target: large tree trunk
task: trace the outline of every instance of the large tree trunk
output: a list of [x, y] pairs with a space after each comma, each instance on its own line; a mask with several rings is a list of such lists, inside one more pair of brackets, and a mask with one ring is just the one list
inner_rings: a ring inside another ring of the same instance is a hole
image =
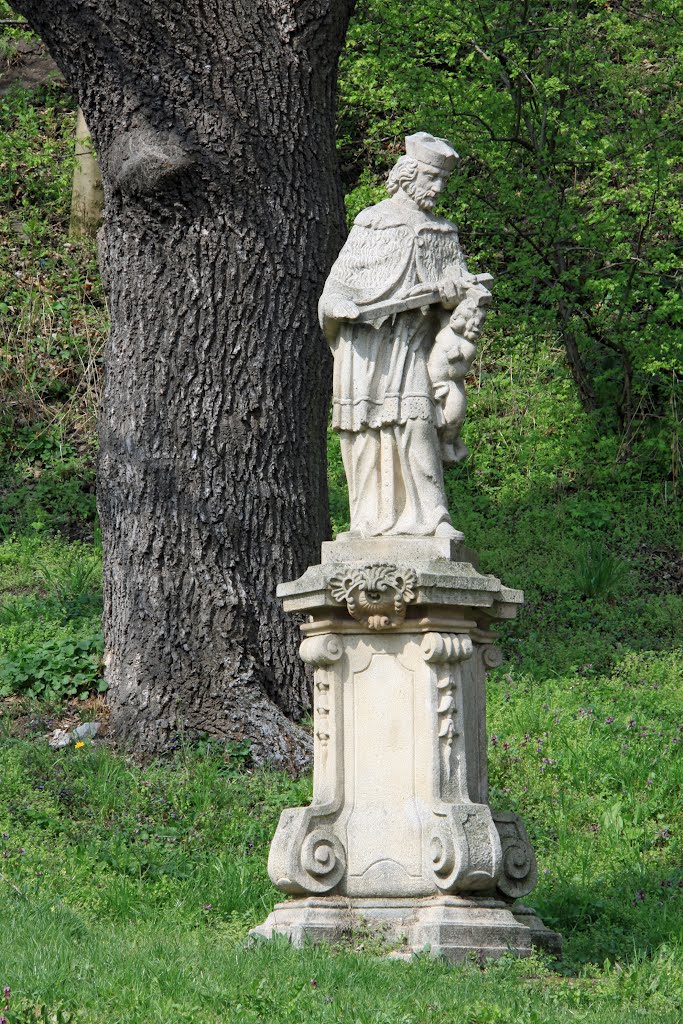
[[300, 768], [306, 757], [304, 734], [288, 720], [299, 718], [309, 705], [308, 683], [297, 654], [297, 630], [283, 615], [274, 588], [316, 560], [328, 527], [324, 442], [330, 379], [329, 357], [316, 323], [316, 299], [342, 239], [343, 220], [334, 141], [336, 66], [353, 0], [69, 0], [16, 0], [15, 5], [42, 36], [76, 93], [100, 156], [105, 192], [105, 221], [100, 258], [113, 316], [100, 425], [99, 505], [104, 545], [106, 666], [114, 730], [143, 755], [166, 749], [182, 733], [251, 741], [254, 758]]

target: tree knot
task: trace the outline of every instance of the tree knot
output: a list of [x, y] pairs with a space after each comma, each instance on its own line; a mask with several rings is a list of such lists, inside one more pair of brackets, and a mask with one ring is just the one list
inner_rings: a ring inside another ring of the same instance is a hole
[[133, 195], [148, 195], [162, 191], [175, 179], [195, 162], [175, 134], [155, 132], [150, 129], [132, 129], [117, 138], [103, 155], [103, 167], [114, 187]]

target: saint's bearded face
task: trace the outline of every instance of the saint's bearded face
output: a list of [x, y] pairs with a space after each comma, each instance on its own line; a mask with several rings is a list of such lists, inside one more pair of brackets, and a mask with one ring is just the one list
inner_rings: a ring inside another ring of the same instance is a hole
[[419, 163], [417, 174], [409, 181], [404, 182], [402, 186], [407, 195], [416, 203], [421, 210], [428, 212], [432, 210], [439, 194], [443, 189], [448, 179], [448, 172], [438, 170]]

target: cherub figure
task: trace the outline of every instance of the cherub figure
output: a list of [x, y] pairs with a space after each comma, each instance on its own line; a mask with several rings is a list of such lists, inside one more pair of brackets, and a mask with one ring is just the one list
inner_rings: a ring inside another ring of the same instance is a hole
[[480, 333], [492, 294], [482, 286], [469, 289], [467, 296], [454, 310], [447, 325], [437, 333], [428, 360], [428, 370], [438, 408], [437, 417], [437, 431], [439, 436], [443, 465], [452, 466], [466, 458], [468, 450], [461, 438], [461, 431], [466, 415], [467, 401], [464, 381], [469, 374], [476, 351], [476, 341]]

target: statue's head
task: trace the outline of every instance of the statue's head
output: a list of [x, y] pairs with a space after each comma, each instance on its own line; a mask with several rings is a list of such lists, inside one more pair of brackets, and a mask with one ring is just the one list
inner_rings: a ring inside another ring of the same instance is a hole
[[401, 157], [392, 169], [387, 180], [387, 188], [392, 196], [401, 189], [423, 210], [430, 211], [435, 204], [438, 195], [444, 187], [459, 156], [446, 140], [438, 138], [424, 132], [419, 132], [405, 138], [406, 155]]

